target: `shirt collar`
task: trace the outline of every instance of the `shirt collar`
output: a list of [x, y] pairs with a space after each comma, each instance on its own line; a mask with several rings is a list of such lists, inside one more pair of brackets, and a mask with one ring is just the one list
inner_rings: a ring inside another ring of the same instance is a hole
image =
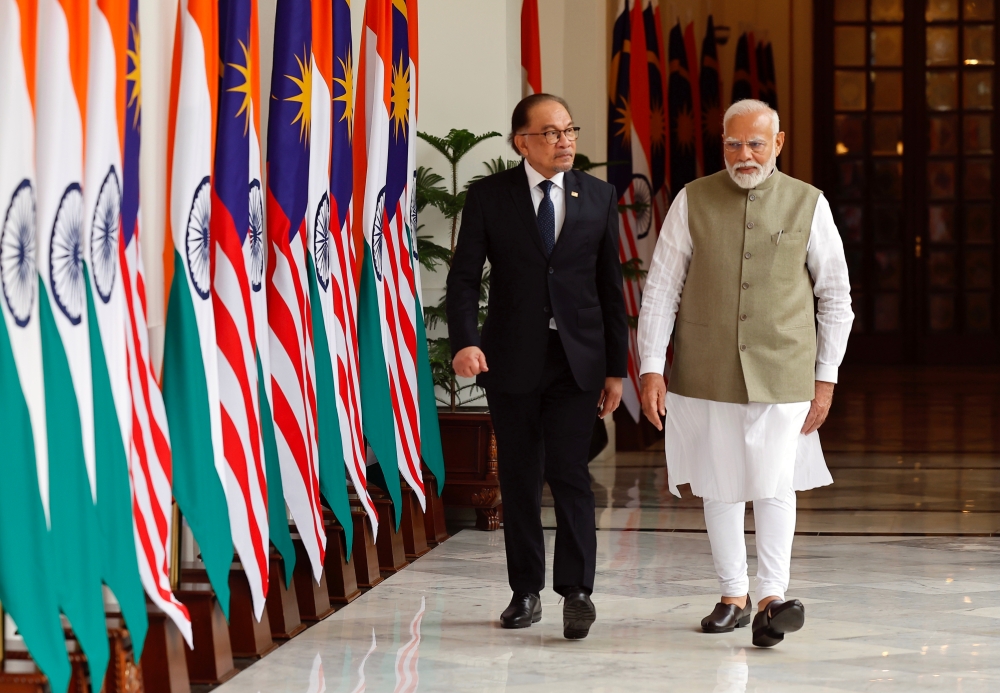
[[[543, 181], [547, 179], [544, 176], [531, 167], [531, 166], [525, 158], [524, 162], [525, 170], [529, 184], [529, 189], [537, 187]], [[558, 188], [563, 189], [564, 172], [557, 172], [550, 180]]]

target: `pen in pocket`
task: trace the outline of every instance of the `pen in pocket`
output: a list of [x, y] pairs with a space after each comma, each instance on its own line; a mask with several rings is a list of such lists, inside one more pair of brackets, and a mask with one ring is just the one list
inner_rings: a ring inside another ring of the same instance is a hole
[[776, 242], [776, 245], [781, 243], [780, 242], [781, 236], [783, 232], [783, 229], [780, 229], [779, 232]]

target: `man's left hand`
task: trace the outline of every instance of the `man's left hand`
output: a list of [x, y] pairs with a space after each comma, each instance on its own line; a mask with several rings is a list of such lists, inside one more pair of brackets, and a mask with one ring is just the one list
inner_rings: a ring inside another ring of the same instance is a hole
[[811, 434], [820, 428], [826, 420], [832, 403], [834, 388], [834, 383], [823, 381], [816, 381], [815, 386], [815, 397], [811, 403], [810, 409], [802, 429], [801, 433], [807, 435]]
[[605, 381], [605, 385], [598, 403], [600, 409], [599, 416], [602, 419], [617, 409], [621, 400], [623, 389], [623, 383], [622, 378], [608, 377]]

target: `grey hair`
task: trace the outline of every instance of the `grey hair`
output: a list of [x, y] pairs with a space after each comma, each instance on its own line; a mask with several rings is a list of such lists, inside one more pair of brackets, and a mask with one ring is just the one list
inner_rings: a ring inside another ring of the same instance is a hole
[[734, 103], [726, 110], [723, 120], [724, 131], [733, 117], [747, 115], [764, 112], [769, 114], [771, 118], [773, 129], [773, 134], [777, 135], [780, 130], [779, 117], [778, 113], [766, 103], [762, 101], [754, 99], [744, 99]]

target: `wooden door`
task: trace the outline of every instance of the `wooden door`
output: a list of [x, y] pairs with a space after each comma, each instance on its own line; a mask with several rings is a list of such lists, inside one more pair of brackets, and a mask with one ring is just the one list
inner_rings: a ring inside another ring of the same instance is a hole
[[1000, 361], [997, 287], [997, 216], [994, 135], [996, 14], [993, 0], [816, 0], [816, 180], [830, 200], [845, 244], [857, 318], [847, 359], [856, 362], [919, 363], [995, 363]]

